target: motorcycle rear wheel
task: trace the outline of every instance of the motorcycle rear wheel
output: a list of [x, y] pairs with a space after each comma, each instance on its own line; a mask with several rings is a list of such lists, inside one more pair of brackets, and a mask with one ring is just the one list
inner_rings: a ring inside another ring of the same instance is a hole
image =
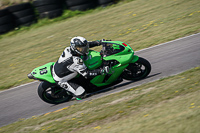
[[73, 97], [73, 96], [68, 94], [67, 91], [60, 87], [55, 84], [52, 84], [48, 82], [44, 81], [43, 83], [42, 81], [38, 87], [38, 94], [41, 99], [46, 102], [52, 104], [58, 104], [66, 102], [72, 99]]
[[151, 64], [145, 59], [141, 57], [139, 57], [138, 61], [134, 63], [130, 63], [128, 67], [123, 71], [122, 76], [123, 79], [136, 81], [139, 80], [143, 79], [148, 76], [151, 71]]

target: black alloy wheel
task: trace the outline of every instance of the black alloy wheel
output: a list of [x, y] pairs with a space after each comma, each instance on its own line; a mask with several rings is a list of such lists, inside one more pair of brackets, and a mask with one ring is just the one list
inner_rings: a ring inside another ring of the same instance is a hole
[[139, 57], [138, 61], [134, 63], [130, 63], [128, 67], [123, 71], [122, 76], [124, 79], [129, 80], [137, 81], [138, 80], [143, 79], [148, 76], [151, 71], [151, 66], [150, 64], [146, 59]]
[[67, 92], [67, 91], [60, 87], [55, 84], [52, 84], [48, 82], [43, 81], [45, 82], [41, 82], [38, 88], [38, 94], [41, 99], [46, 102], [52, 104], [58, 104], [69, 101], [70, 100], [74, 97]]

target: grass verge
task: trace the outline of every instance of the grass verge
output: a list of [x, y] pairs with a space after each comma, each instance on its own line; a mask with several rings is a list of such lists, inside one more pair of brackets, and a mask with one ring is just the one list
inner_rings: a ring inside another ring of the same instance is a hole
[[[16, 34], [8, 33], [0, 39], [0, 44], [1, 48], [0, 53], [0, 76], [0, 90], [2, 90], [32, 81], [27, 78], [27, 74], [32, 71], [35, 67], [39, 66], [51, 61], [56, 61], [65, 47], [70, 45], [69, 44], [71, 37], [79, 35], [83, 36], [89, 40], [95, 40], [104, 38], [107, 39], [118, 40], [126, 42], [135, 50], [141, 49], [188, 35], [200, 32], [200, 26], [199, 24], [200, 20], [200, 9], [199, 11], [200, 4], [198, 0], [194, 0], [190, 1], [186, 0], [176, 0], [172, 1], [154, 0], [150, 1], [142, 0], [137, 0], [126, 3], [121, 2], [114, 6], [109, 7], [102, 10], [96, 9], [88, 13], [60, 21], [56, 21], [56, 23], [50, 23], [45, 25], [41, 23], [43, 26], [37, 26], [41, 24], [34, 25], [26, 30], [23, 30]], [[56, 20], [48, 20], [52, 22]], [[98, 50], [101, 48], [95, 48]]]
[[155, 133], [159, 132], [166, 133], [171, 132], [176, 133], [185, 132], [198, 133], [200, 129], [199, 125], [200, 113], [200, 99], [199, 95], [200, 83], [200, 67], [196, 67], [183, 73], [156, 81], [154, 82], [145, 84], [140, 86], [101, 98], [77, 104], [40, 116], [34, 116], [28, 119], [22, 119], [17, 122], [0, 128], [0, 132], [5, 133], [3, 132], [9, 133], [13, 132], [18, 133], [24, 132], [33, 133], [42, 132], [46, 133], [50, 132], [59, 133], [66, 133], [70, 132], [77, 133], [81, 132], [82, 133], [119, 133], [124, 132], [128, 133], [137, 132], [137, 133], [144, 132], [148, 132]]

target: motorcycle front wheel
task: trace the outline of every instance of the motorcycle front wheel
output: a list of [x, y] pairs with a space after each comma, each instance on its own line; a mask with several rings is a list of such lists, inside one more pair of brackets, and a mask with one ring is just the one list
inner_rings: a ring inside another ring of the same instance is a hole
[[55, 84], [54, 84], [44, 81], [43, 83], [42, 81], [38, 87], [38, 94], [41, 99], [46, 102], [52, 104], [58, 104], [69, 101], [70, 100], [74, 97], [73, 96], [68, 94], [66, 90], [65, 90], [59, 86]]
[[130, 63], [128, 67], [123, 71], [122, 76], [123, 79], [136, 81], [139, 80], [143, 79], [148, 76], [151, 71], [151, 64], [145, 59], [141, 57], [139, 57], [138, 61], [134, 63]]

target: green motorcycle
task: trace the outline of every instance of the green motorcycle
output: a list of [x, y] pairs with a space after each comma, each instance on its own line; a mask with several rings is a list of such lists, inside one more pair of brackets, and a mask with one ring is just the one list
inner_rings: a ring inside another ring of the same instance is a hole
[[[94, 77], [90, 79], [87, 79], [80, 75], [77, 75], [72, 81], [82, 86], [86, 91], [89, 94], [107, 87], [120, 83], [123, 79], [128, 80], [136, 81], [144, 78], [148, 76], [151, 70], [151, 66], [149, 62], [145, 59], [133, 54], [135, 53], [130, 46], [126, 43], [119, 41], [104, 41], [100, 44], [102, 44], [102, 50], [99, 52], [92, 50], [90, 50], [88, 55], [83, 57], [82, 58], [85, 64], [89, 70], [93, 70], [97, 68], [105, 66], [109, 66], [110, 70], [108, 74], [100, 75]], [[57, 104], [69, 101], [73, 98], [72, 94], [59, 86], [55, 82], [52, 75], [51, 70], [55, 62], [50, 62], [42, 66], [35, 68], [32, 72], [28, 74], [28, 78], [38, 80], [42, 81], [41, 82], [38, 88], [38, 94], [41, 99], [46, 102], [52, 104]]]

